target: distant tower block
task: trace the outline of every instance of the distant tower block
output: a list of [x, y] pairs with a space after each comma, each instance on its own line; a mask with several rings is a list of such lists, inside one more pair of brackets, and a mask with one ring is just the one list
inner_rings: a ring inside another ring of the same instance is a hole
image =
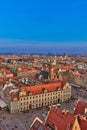
[[0, 56], [0, 68], [2, 65], [2, 58]]
[[56, 60], [51, 58], [49, 61], [49, 75], [51, 80], [53, 80], [55, 77], [54, 71], [56, 63]]

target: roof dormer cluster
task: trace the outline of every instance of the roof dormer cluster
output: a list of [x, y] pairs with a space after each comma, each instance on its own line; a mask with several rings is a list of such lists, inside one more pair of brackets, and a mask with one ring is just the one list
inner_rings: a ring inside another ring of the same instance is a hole
[[[87, 107], [87, 103], [86, 103], [79, 101], [78, 100], [77, 106], [75, 110], [74, 114], [71, 114], [69, 111], [65, 110], [60, 110], [56, 107], [54, 107], [52, 106], [46, 118], [46, 120], [44, 124], [40, 119], [36, 118], [32, 124], [29, 130], [39, 130], [39, 127], [42, 126], [43, 126], [43, 130], [87, 130], [87, 120], [85, 116], [84, 117], [85, 108]], [[34, 125], [37, 123], [38, 121], [38, 125]]]

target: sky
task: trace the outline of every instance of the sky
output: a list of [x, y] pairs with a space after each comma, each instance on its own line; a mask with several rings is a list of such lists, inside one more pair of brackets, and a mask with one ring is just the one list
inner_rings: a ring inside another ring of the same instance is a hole
[[16, 1], [8, 0], [4, 0], [0, 1], [0, 53], [29, 53], [46, 53], [50, 52], [57, 53], [87, 53], [87, 49], [86, 51], [87, 45], [87, 1], [85, 0], [14, 0]]

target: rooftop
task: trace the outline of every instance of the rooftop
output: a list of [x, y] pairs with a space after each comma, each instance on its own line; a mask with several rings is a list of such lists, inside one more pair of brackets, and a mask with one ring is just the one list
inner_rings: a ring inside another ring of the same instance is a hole
[[87, 103], [80, 101], [78, 101], [77, 106], [74, 112], [74, 115], [78, 115], [81, 114], [79, 115], [84, 115], [86, 111], [85, 111], [87, 108]]
[[21, 92], [23, 88], [23, 91], [26, 91], [28, 95], [29, 91], [30, 92], [33, 94], [40, 94], [44, 92], [44, 90], [48, 92], [53, 92], [59, 89], [62, 89], [64, 85], [62, 81], [58, 81], [60, 82], [52, 83], [45, 84], [33, 86], [21, 87]]

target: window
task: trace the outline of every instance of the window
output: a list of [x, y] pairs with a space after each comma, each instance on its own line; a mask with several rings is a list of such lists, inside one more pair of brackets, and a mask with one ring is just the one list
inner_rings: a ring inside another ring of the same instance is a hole
[[75, 130], [77, 130], [77, 126], [75, 126]]
[[32, 92], [29, 92], [29, 96], [33, 95], [32, 94]]
[[44, 97], [44, 94], [41, 96]]
[[47, 93], [48, 90], [45, 88], [43, 88], [44, 93]]
[[46, 92], [45, 95], [46, 96], [47, 96]]

